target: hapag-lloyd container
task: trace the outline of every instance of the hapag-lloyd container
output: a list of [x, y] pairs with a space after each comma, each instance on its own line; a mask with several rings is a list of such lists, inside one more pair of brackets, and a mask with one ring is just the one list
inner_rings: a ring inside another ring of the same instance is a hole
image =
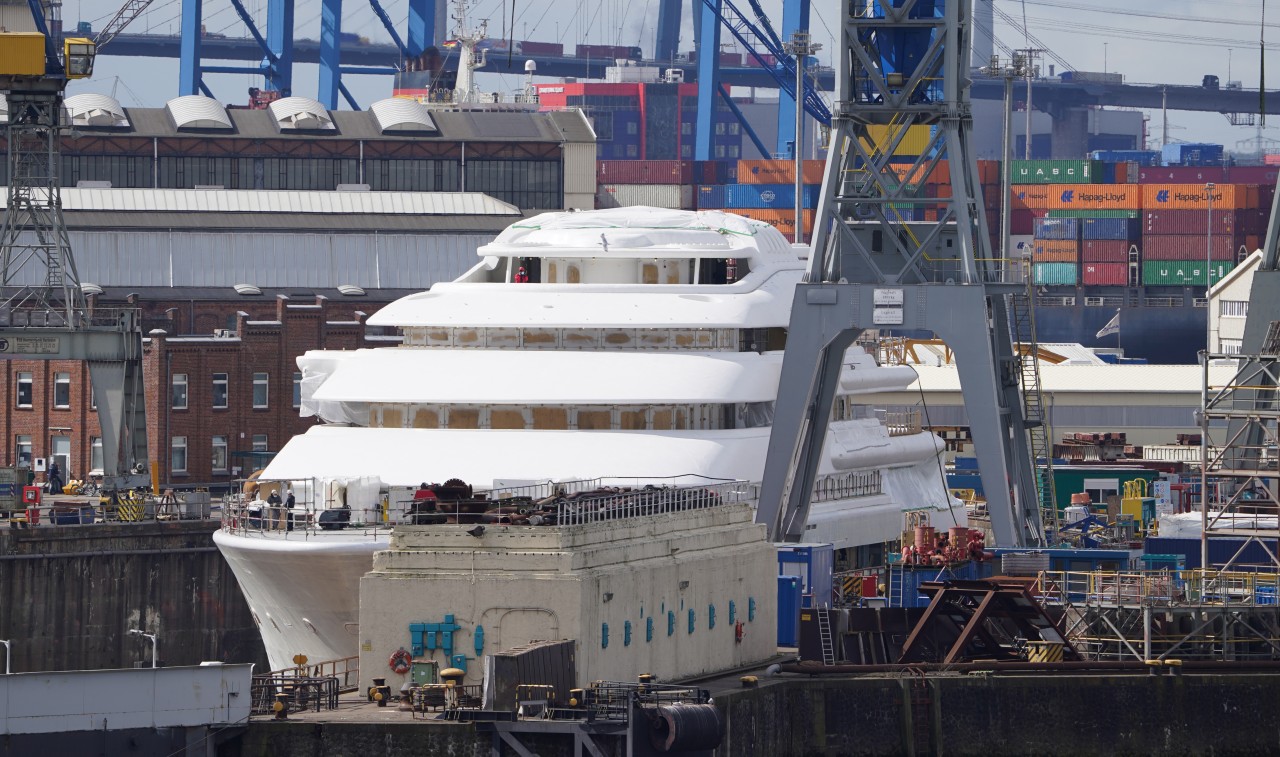
[[1045, 285], [1072, 286], [1076, 285], [1078, 269], [1076, 263], [1067, 263], [1050, 262], [1046, 263], [1034, 263], [1032, 268], [1033, 274], [1033, 282], [1038, 285]]
[[1252, 251], [1247, 249], [1244, 237], [1236, 235], [1145, 235], [1140, 249], [1144, 261], [1156, 260], [1169, 261], [1203, 261], [1207, 259], [1236, 262], [1242, 255]]
[[[736, 209], [731, 212], [745, 217], [770, 223], [789, 239], [794, 239], [795, 216], [793, 210], [763, 209]], [[816, 211], [806, 210], [801, 213], [806, 239], [812, 230]]]
[[1109, 285], [1122, 286], [1127, 285], [1129, 268], [1128, 263], [1111, 262], [1107, 263], [1081, 263], [1081, 280], [1083, 285]]
[[1098, 209], [1094, 210], [1072, 209], [1057, 209], [1046, 211], [1049, 218], [1107, 218], [1130, 219], [1140, 218], [1142, 214], [1140, 210], [1130, 209]]
[[1075, 263], [1079, 257], [1079, 248], [1077, 240], [1034, 239], [1031, 258], [1036, 262], [1047, 262]]
[[[737, 181], [741, 184], [780, 184], [789, 183], [795, 185], [795, 163], [790, 160], [739, 160], [737, 172]], [[802, 165], [802, 181], [807, 184], [821, 184], [825, 168], [825, 161], [817, 160], [803, 160]]]
[[1033, 234], [1037, 239], [1052, 240], [1076, 240], [1080, 238], [1080, 219], [1068, 218], [1041, 218], [1035, 220]]
[[1142, 188], [1138, 185], [1055, 184], [1051, 185], [1014, 185], [1013, 190], [1012, 207], [1047, 210], [1139, 210], [1142, 206]]
[[1204, 261], [1148, 261], [1143, 263], [1143, 284], [1148, 285], [1179, 285], [1206, 286], [1212, 282], [1217, 282], [1235, 267], [1235, 263], [1223, 262], [1215, 262], [1209, 270], [1206, 278], [1206, 265]]
[[1127, 240], [1082, 240], [1080, 244], [1080, 259], [1085, 262], [1110, 263], [1127, 263], [1129, 259], [1129, 252], [1133, 243]]
[[[1149, 211], [1154, 210], [1210, 210], [1209, 194], [1203, 184], [1142, 184], [1142, 207]], [[1212, 209], [1224, 211], [1259, 207], [1259, 191], [1257, 185], [1232, 184], [1217, 184], [1212, 191]]]

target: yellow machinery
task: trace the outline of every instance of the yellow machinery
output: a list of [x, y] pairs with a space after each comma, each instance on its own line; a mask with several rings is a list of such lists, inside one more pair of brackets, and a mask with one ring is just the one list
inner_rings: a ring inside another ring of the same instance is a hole
[[1121, 500], [1120, 514], [1131, 516], [1138, 531], [1145, 532], [1151, 525], [1155, 517], [1155, 499], [1148, 496], [1148, 481], [1144, 479], [1135, 479], [1124, 483], [1123, 496]]

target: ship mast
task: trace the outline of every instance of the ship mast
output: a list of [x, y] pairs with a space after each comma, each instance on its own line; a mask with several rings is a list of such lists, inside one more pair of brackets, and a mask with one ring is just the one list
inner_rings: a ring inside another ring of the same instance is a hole
[[459, 61], [454, 96], [455, 104], [475, 102], [475, 92], [474, 71], [485, 66], [487, 62], [486, 50], [477, 50], [478, 44], [486, 38], [487, 26], [487, 19], [482, 20], [478, 29], [472, 30], [467, 27], [467, 0], [458, 0], [454, 17], [457, 24], [454, 36], [459, 46]]

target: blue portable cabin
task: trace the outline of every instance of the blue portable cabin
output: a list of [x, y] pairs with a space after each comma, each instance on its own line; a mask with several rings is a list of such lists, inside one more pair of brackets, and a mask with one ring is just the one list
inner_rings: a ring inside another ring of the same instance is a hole
[[787, 544], [776, 544], [778, 558], [779, 576], [799, 576], [801, 583], [802, 607], [814, 607], [831, 606], [833, 598], [834, 545], [829, 543], [803, 544]]

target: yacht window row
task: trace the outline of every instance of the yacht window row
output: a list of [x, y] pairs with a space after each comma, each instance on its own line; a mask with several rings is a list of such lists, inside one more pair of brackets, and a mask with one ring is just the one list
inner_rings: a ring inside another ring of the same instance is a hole
[[[549, 430], [712, 430], [767, 427], [773, 423], [774, 402], [762, 402], [726, 404], [573, 406], [553, 405], [511, 405], [373, 404], [369, 406], [369, 427], [378, 428]], [[832, 421], [874, 418], [885, 421], [881, 414], [841, 397], [833, 408]], [[898, 422], [890, 426], [891, 434], [896, 428], [907, 429], [910, 425]], [[912, 433], [920, 431], [917, 415]]]
[[750, 272], [747, 259], [724, 258], [588, 257], [522, 257], [506, 259], [506, 265], [497, 269], [501, 280], [510, 283], [589, 284], [694, 285], [725, 285], [737, 282]]
[[405, 327], [403, 346], [487, 349], [609, 350], [649, 350], [736, 351], [742, 349], [739, 330], [731, 329], [557, 328]]

